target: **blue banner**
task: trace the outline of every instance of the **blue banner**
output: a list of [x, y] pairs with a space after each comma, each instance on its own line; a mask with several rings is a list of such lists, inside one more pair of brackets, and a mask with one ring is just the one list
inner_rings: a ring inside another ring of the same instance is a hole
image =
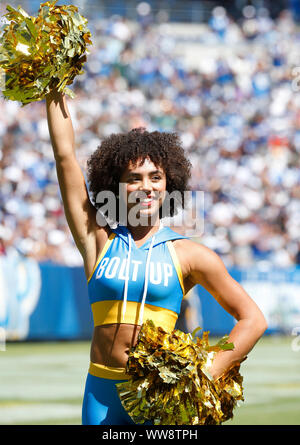
[[30, 318], [30, 328], [27, 339], [45, 339], [49, 340], [60, 339], [91, 339], [93, 324], [91, 310], [88, 299], [87, 284], [83, 267], [70, 267], [55, 265], [51, 263], [40, 264], [42, 286], [38, 303]]
[[91, 309], [88, 300], [87, 285], [83, 268], [61, 266], [50, 262], [39, 264], [34, 260], [23, 256], [16, 251], [9, 255], [0, 257], [0, 325], [5, 331], [7, 340], [82, 340], [91, 338], [93, 325]]
[[[227, 269], [231, 276], [237, 281], [256, 303], [263, 313], [268, 323], [268, 327], [266, 334], [278, 333], [285, 334], [290, 334], [295, 328], [300, 327], [300, 266], [290, 267], [291, 268], [279, 269], [273, 268], [266, 270], [260, 270], [256, 268], [237, 269], [237, 268]], [[203, 330], [209, 330], [212, 334], [221, 335], [228, 334], [235, 323], [235, 319], [222, 308], [211, 295], [211, 294], [198, 284], [197, 289], [201, 304], [201, 314], [203, 322]]]

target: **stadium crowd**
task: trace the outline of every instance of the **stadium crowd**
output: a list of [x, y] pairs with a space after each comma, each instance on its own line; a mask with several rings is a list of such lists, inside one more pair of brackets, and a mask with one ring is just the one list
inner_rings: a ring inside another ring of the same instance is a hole
[[[271, 19], [266, 10], [245, 12], [242, 21], [234, 21], [222, 7], [213, 10], [211, 19], [205, 26], [198, 46], [212, 45], [222, 49], [219, 54], [199, 63], [199, 69], [189, 67], [176, 52], [176, 37], [164, 32], [166, 24], [143, 14], [139, 22], [134, 23], [118, 16], [88, 21], [93, 43], [82, 75], [77, 77], [73, 85], [76, 98], [68, 100], [76, 138], [76, 153], [83, 170], [89, 155], [97, 148], [102, 138], [112, 133], [128, 131], [135, 127], [146, 127], [148, 131], [177, 131], [193, 166], [191, 184], [192, 191], [204, 191], [204, 230], [198, 240], [218, 253], [227, 267], [247, 267], [260, 264], [270, 267], [287, 267], [300, 263], [300, 93], [297, 80], [300, 75], [299, 61], [300, 34], [289, 12], [284, 10], [276, 20]], [[0, 253], [5, 256], [12, 248], [41, 262], [49, 261], [70, 265], [81, 265], [82, 261], [67, 226], [58, 186], [54, 160], [48, 132], [45, 102], [36, 102], [22, 107], [17, 102], [7, 101], [0, 98]], [[231, 53], [221, 51], [230, 47]]]

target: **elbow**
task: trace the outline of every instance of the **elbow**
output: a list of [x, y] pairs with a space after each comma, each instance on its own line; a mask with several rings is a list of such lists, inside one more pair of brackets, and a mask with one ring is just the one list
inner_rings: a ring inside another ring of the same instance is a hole
[[267, 321], [262, 313], [261, 313], [259, 314], [258, 314], [254, 321], [254, 325], [256, 328], [258, 335], [259, 338], [264, 334], [268, 327]]
[[268, 324], [264, 316], [264, 327], [263, 334], [268, 328]]
[[267, 330], [268, 326], [267, 322], [264, 316], [261, 311], [253, 313], [244, 319], [238, 317], [237, 321], [242, 321], [243, 319], [243, 322], [252, 332], [257, 339], [258, 340], [264, 333]]
[[74, 157], [75, 159], [74, 149], [70, 147], [68, 148], [64, 147], [66, 148], [60, 149], [54, 149], [54, 156], [55, 162], [58, 167], [66, 165], [67, 166]]

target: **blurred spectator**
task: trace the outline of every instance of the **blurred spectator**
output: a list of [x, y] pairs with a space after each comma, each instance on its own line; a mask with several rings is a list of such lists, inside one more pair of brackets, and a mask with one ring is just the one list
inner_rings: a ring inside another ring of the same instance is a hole
[[[176, 55], [176, 38], [164, 31], [164, 25], [146, 22], [134, 23], [117, 16], [90, 22], [94, 44], [85, 66], [84, 74], [76, 78], [73, 87], [77, 98], [68, 101], [76, 135], [77, 155], [83, 169], [88, 157], [98, 146], [102, 138], [114, 132], [125, 132], [135, 127], [144, 126], [150, 131], [178, 131], [193, 166], [191, 188], [205, 191], [204, 231], [199, 241], [216, 251], [228, 267], [257, 265], [285, 267], [299, 263], [300, 180], [300, 93], [292, 88], [292, 68], [299, 65], [299, 33], [290, 14], [284, 11], [276, 21], [270, 18], [266, 10], [245, 9], [244, 19], [237, 24], [228, 16], [224, 7], [213, 10], [211, 22], [204, 26], [203, 44], [208, 42], [231, 48], [230, 52], [214, 53], [196, 69], [185, 66], [183, 59]], [[5, 255], [7, 247], [13, 246], [40, 261], [51, 261], [72, 265], [83, 264], [75, 246], [66, 222], [58, 187], [55, 166], [48, 133], [45, 104], [39, 101], [22, 108], [15, 102], [9, 102], [2, 99], [0, 103], [0, 254]]]

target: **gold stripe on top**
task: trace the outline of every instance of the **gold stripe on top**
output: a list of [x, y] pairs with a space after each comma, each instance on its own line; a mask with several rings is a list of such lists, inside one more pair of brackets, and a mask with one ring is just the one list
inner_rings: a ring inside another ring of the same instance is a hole
[[116, 234], [113, 232], [112, 232], [106, 242], [100, 254], [96, 263], [90, 276], [87, 281], [88, 284], [90, 281], [97, 267], [107, 251], [113, 239], [115, 238]]
[[185, 292], [183, 278], [182, 272], [179, 260], [175, 249], [173, 245], [172, 241], [167, 241], [166, 243], [169, 249], [178, 277], [183, 293], [183, 297], [185, 296]]
[[[139, 325], [139, 316], [141, 304], [137, 302], [127, 301], [126, 308], [126, 312], [123, 320], [122, 314], [123, 300], [106, 300], [96, 302], [91, 304], [94, 322], [94, 326], [98, 326], [108, 324], [121, 323]], [[143, 320], [151, 319], [158, 326], [160, 326], [167, 331], [170, 332], [174, 329], [178, 316], [174, 311], [156, 306], [145, 304], [144, 309]]]
[[129, 378], [128, 374], [126, 374], [125, 368], [120, 368], [110, 367], [103, 365], [91, 362], [90, 361], [89, 371], [88, 369], [89, 374], [90, 374], [97, 377], [115, 380], [128, 380]]

